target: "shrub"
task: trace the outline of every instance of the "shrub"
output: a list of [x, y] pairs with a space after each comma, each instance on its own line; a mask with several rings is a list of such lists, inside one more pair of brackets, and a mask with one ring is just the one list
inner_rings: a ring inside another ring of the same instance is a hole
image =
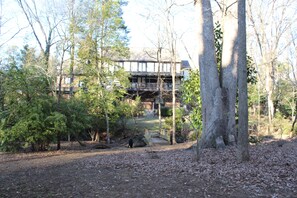
[[172, 108], [168, 107], [161, 107], [161, 116], [164, 117], [168, 117], [172, 116]]

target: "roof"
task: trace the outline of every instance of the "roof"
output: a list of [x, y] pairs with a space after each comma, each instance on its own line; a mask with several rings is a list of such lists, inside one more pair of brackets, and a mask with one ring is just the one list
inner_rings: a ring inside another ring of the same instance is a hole
[[[133, 49], [130, 49], [130, 56], [127, 58], [123, 58], [122, 61], [150, 61], [155, 62], [157, 61], [158, 49], [148, 48], [143, 48], [139, 49], [135, 48], [131, 48]], [[169, 50], [165, 49], [161, 49], [161, 61], [164, 62], [171, 62], [171, 55]], [[180, 60], [180, 59], [179, 55], [176, 55], [176, 62], [180, 62], [181, 64], [181, 69], [189, 69], [191, 68], [188, 60]]]
[[[134, 48], [130, 49], [130, 54], [129, 58], [123, 60], [138, 61], [157, 61], [158, 51], [158, 50], [156, 47], [155, 49], [151, 48], [143, 48], [141, 49]], [[163, 49], [161, 47], [161, 61], [164, 62], [170, 62], [171, 60], [171, 55], [169, 50]], [[177, 59], [176, 57], [177, 62], [180, 62], [180, 59], [178, 55], [177, 54]]]
[[185, 60], [183, 60], [181, 61], [182, 69], [191, 69], [191, 67], [189, 63], [189, 61]]

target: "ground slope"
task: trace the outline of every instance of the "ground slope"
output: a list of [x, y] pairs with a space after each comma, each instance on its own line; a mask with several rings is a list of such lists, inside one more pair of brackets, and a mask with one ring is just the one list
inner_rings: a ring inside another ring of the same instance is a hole
[[22, 154], [0, 154], [0, 197], [130, 197], [212, 197], [297, 197], [297, 139], [286, 141], [283, 145], [273, 141], [250, 147], [251, 159], [248, 163], [237, 163], [235, 156], [236, 148], [232, 147], [221, 150], [206, 149], [202, 153], [202, 159], [197, 162], [191, 149], [187, 149], [192, 143], [146, 148], [136, 148], [130, 149], [122, 147], [113, 148], [109, 150], [85, 150], [50, 152]]

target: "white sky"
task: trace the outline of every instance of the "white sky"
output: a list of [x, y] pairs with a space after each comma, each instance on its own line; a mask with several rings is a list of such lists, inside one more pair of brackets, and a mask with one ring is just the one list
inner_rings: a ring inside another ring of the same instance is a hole
[[[128, 5], [123, 8], [124, 14], [124, 19], [129, 30], [130, 44], [130, 48], [147, 48], [145, 47], [153, 48], [157, 46], [158, 40], [158, 27], [164, 30], [165, 27], [164, 22], [166, 18], [164, 20], [164, 9], [166, 8], [165, 3], [166, 1], [170, 2], [172, 0], [128, 0]], [[198, 57], [197, 56], [197, 47], [199, 44], [197, 40], [196, 30], [197, 24], [195, 9], [191, 0], [174, 0], [179, 4], [188, 4], [185, 6], [173, 6], [172, 11], [174, 18], [174, 30], [176, 33], [178, 38], [177, 47], [178, 53], [181, 59], [190, 61], [191, 66], [197, 66]], [[0, 54], [6, 51], [8, 46], [15, 45], [21, 47], [26, 44], [34, 45], [38, 48], [34, 37], [33, 36], [30, 28], [25, 29], [6, 45], [5, 46], [1, 46], [5, 41], [19, 29], [27, 26], [26, 20], [20, 9], [15, 2], [15, 0], [0, 0], [3, 3], [2, 8], [2, 14], [0, 38]], [[53, 0], [57, 3], [62, 4], [68, 2], [65, 0]], [[253, 40], [249, 40], [248, 47], [253, 46], [252, 50], [258, 47], [251, 45]], [[192, 59], [191, 61], [184, 47], [186, 46]], [[39, 3], [45, 0], [34, 0]], [[297, 5], [297, 1], [293, 1], [295, 6]], [[247, 30], [251, 30], [250, 26]]]
[[[166, 25], [164, 21], [166, 19], [162, 11], [166, 9], [165, 0], [129, 0], [127, 5], [124, 9], [124, 19], [130, 31], [129, 38], [130, 36], [130, 48], [141, 48], [146, 47], [153, 48], [158, 46], [158, 32], [159, 27], [164, 29]], [[174, 25], [174, 32], [176, 32], [178, 39], [177, 46], [177, 50], [181, 59], [184, 60], [189, 60], [188, 52], [187, 54], [184, 46], [187, 47], [191, 57], [194, 59], [196, 59], [195, 55], [197, 46], [197, 40], [195, 28], [196, 27], [195, 22], [195, 12], [193, 3], [191, 3], [191, 0], [176, 0], [177, 4], [182, 5], [180, 4], [188, 3], [188, 5], [182, 6], [173, 6], [172, 9]]]
[[[158, 27], [165, 28], [164, 21], [164, 14], [162, 17], [162, 12], [165, 8], [165, 0], [128, 0], [128, 5], [123, 8], [124, 14], [124, 19], [129, 30], [130, 46], [132, 48], [144, 48], [146, 47], [153, 48], [157, 46], [158, 38]], [[185, 50], [185, 44], [194, 60], [195, 53], [196, 39], [194, 27], [196, 27], [194, 17], [194, 6], [191, 2], [191, 0], [176, 0], [177, 4], [191, 3], [185, 6], [173, 6], [172, 10], [174, 18], [174, 31], [176, 32], [178, 39], [177, 48], [180, 58], [184, 60], [189, 60], [189, 57]], [[26, 20], [20, 9], [17, 5], [14, 0], [0, 0], [0, 3], [2, 1], [2, 24], [0, 37], [1, 39], [0, 45], [10, 38], [10, 36], [17, 32], [19, 29], [27, 26]], [[6, 51], [8, 46], [16, 46], [21, 47], [26, 44], [34, 45], [37, 46], [34, 38], [29, 27], [28, 27], [5, 45], [0, 48], [2, 53]], [[4, 20], [7, 23], [3, 24]], [[37, 3], [40, 0], [36, 0]], [[55, 0], [60, 3], [59, 0]]]

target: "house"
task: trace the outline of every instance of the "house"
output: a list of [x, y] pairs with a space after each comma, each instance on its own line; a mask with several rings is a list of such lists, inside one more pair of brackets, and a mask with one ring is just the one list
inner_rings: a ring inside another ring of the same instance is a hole
[[[168, 107], [172, 106], [172, 84], [173, 86], [172, 70], [175, 64], [175, 88], [177, 99], [177, 105], [180, 101], [179, 98], [180, 92], [180, 88], [182, 80], [190, 68], [189, 61], [181, 60], [176, 57], [176, 61], [173, 62], [169, 52], [167, 52], [164, 50], [161, 51], [149, 49], [144, 49], [140, 51], [131, 51], [130, 57], [126, 59], [119, 60], [115, 60], [117, 65], [124, 68], [124, 70], [130, 73], [130, 79], [131, 85], [127, 92], [132, 98], [140, 95], [142, 103], [147, 110], [153, 110], [158, 108], [159, 101], [162, 106], [166, 106]], [[158, 58], [158, 54], [159, 56], [159, 61]]]
[[[136, 96], [140, 96], [144, 108], [148, 110], [154, 110], [158, 108], [158, 104], [169, 107], [172, 106], [172, 71], [174, 64], [176, 68], [175, 77], [175, 86], [178, 105], [180, 101], [179, 99], [181, 82], [190, 68], [188, 61], [180, 60], [177, 56], [175, 62], [173, 62], [169, 52], [162, 50], [160, 54], [158, 50], [146, 49], [141, 50], [132, 50], [129, 58], [112, 60], [114, 61], [114, 70], [119, 67], [121, 67], [130, 74], [129, 81], [130, 79], [131, 84], [127, 91], [128, 91], [128, 98], [135, 99]], [[72, 80], [69, 75], [63, 74], [62, 79], [62, 84], [61, 86], [64, 97], [69, 97], [71, 81]], [[79, 76], [84, 74], [80, 74], [76, 73], [73, 80], [73, 91], [75, 92], [80, 86]], [[157, 57], [159, 54], [159, 60]]]

